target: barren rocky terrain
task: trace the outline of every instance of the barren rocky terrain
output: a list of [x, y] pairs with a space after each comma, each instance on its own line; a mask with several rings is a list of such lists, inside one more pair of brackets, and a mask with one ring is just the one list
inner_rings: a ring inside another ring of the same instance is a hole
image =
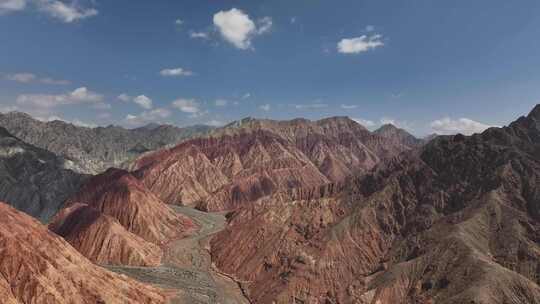
[[222, 230], [226, 222], [223, 214], [217, 213], [207, 213], [186, 207], [174, 207], [179, 214], [192, 218], [200, 228], [194, 234], [186, 238], [171, 241], [164, 248], [164, 255], [161, 266], [153, 267], [113, 266], [106, 266], [107, 269], [120, 273], [125, 274], [142, 282], [149, 283], [167, 289], [174, 290], [177, 294], [171, 303], [200, 303], [208, 304], [212, 303], [235, 304], [249, 303], [242, 291], [238, 283], [231, 279], [231, 277], [221, 273], [215, 269], [210, 258], [208, 240], [213, 234]]

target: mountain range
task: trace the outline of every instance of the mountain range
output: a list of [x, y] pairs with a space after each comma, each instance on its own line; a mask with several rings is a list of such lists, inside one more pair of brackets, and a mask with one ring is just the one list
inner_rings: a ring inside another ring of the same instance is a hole
[[[226, 278], [238, 286], [227, 289], [227, 293], [238, 292], [250, 303], [345, 303], [376, 304], [399, 303], [540, 303], [539, 269], [540, 261], [540, 105], [505, 128], [491, 128], [474, 136], [455, 135], [418, 139], [404, 130], [388, 124], [372, 132], [347, 117], [333, 117], [314, 121], [303, 119], [281, 121], [248, 118], [211, 130], [152, 125], [137, 129], [77, 127], [63, 122], [40, 122], [18, 112], [2, 115], [0, 132], [1, 200], [46, 223], [48, 227], [0, 202], [0, 273], [0, 293], [10, 303], [162, 303], [170, 300], [171, 290], [161, 289], [168, 282], [201, 279], [178, 268], [186, 259], [215, 278]], [[226, 217], [225, 228], [208, 238], [198, 238], [199, 232], [217, 228], [208, 221], [218, 215]], [[178, 244], [200, 244], [201, 249], [171, 260], [171, 254], [183, 252]], [[103, 267], [120, 267], [125, 273], [144, 283], [111, 273]], [[189, 207], [212, 213], [199, 213], [185, 212]], [[186, 290], [201, 290], [206, 283]], [[202, 259], [202, 250], [210, 256]]]
[[78, 173], [96, 174], [104, 171], [110, 167], [121, 167], [123, 163], [132, 159], [143, 153], [176, 143], [195, 135], [207, 134], [212, 128], [204, 125], [182, 128], [169, 125], [159, 125], [151, 124], [135, 129], [127, 129], [117, 126], [98, 127], [94, 128], [83, 127], [59, 120], [44, 122], [33, 118], [29, 115], [21, 112], [11, 112], [0, 115], [0, 127], [4, 127], [8, 132], [29, 144], [52, 152], [66, 160], [66, 165]]

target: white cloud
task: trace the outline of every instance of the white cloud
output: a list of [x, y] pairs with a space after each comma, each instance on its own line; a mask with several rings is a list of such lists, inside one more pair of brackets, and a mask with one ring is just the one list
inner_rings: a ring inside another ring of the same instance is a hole
[[158, 108], [148, 111], [144, 111], [138, 115], [129, 114], [125, 117], [124, 122], [131, 126], [136, 126], [146, 124], [152, 122], [160, 122], [164, 119], [168, 118], [171, 114], [170, 110], [163, 108]]
[[376, 125], [374, 121], [360, 118], [352, 118], [354, 121], [368, 128], [373, 127]]
[[269, 104], [266, 104], [259, 106], [259, 110], [260, 109], [264, 111], [269, 111], [271, 107]]
[[218, 99], [215, 101], [215, 105], [219, 107], [223, 107], [227, 105], [228, 103], [228, 101], [224, 99]]
[[262, 35], [260, 34], [264, 34], [270, 31], [272, 27], [273, 23], [272, 18], [271, 18], [267, 16], [258, 20], [258, 25], [257, 34]]
[[355, 38], [343, 39], [339, 42], [337, 46], [338, 52], [346, 54], [356, 54], [364, 52], [380, 47], [384, 46], [384, 42], [382, 40], [382, 36], [378, 34], [369, 36], [365, 35]]
[[490, 126], [467, 118], [460, 118], [456, 120], [447, 117], [433, 121], [430, 125], [434, 132], [438, 134], [452, 134], [461, 133], [466, 135], [470, 135], [474, 133], [479, 133], [492, 126]]
[[256, 25], [249, 16], [240, 9], [233, 8], [228, 11], [221, 11], [215, 14], [212, 21], [224, 39], [240, 49], [251, 49], [251, 41], [254, 36], [266, 33], [272, 28], [272, 19], [269, 17], [264, 17], [258, 20], [259, 25], [258, 29]]
[[55, 85], [69, 85], [71, 82], [67, 80], [59, 80], [48, 77], [43, 77], [45, 78], [40, 78], [39, 80], [41, 83]]
[[0, 14], [8, 13], [23, 10], [26, 6], [26, 0], [0, 0]]
[[3, 78], [7, 80], [14, 81], [22, 83], [26, 83], [37, 82], [46, 84], [57, 85], [65, 85], [70, 84], [70, 82], [66, 80], [58, 80], [48, 77], [39, 77], [36, 75], [32, 73], [28, 73], [24, 72], [25, 73], [6, 74]]
[[188, 76], [194, 75], [193, 74], [193, 72], [184, 69], [180, 67], [176, 68], [174, 68], [164, 69], [160, 71], [160, 75], [166, 77]]
[[328, 107], [328, 105], [323, 103], [315, 103], [311, 104], [297, 104], [293, 105], [295, 108], [300, 110], [305, 109], [319, 109]]
[[205, 39], [209, 38], [209, 37], [208, 33], [204, 32], [200, 32], [192, 31], [190, 33], [190, 37], [193, 38], [198, 39], [196, 38]]
[[211, 120], [205, 123], [205, 124], [209, 126], [217, 127], [225, 125], [225, 123], [221, 121], [215, 120]]
[[178, 18], [178, 19], [175, 20], [175, 24], [178, 25], [182, 25], [184, 23], [183, 20], [182, 20]]
[[340, 108], [341, 107], [343, 109], [354, 109], [358, 107], [357, 105], [351, 105], [341, 104]]
[[144, 95], [140, 95], [134, 98], [133, 97], [133, 102], [141, 106], [142, 108], [146, 109], [150, 109], [153, 107], [153, 103], [151, 99]]
[[[71, 123], [77, 126], [80, 126], [88, 128], [93, 128], [97, 127], [97, 125], [93, 123], [90, 123], [84, 122], [78, 119], [75, 119], [70, 122]], [[69, 122], [68, 120], [67, 122]]]
[[380, 120], [380, 124], [383, 125], [387, 124], [391, 124], [395, 126], [399, 125], [398, 124], [395, 119], [387, 117], [382, 117]]
[[102, 102], [103, 96], [97, 93], [93, 92], [89, 90], [85, 87], [81, 87], [71, 92], [64, 94], [55, 95], [39, 94], [23, 94], [18, 96], [16, 102], [20, 105], [36, 107], [43, 108], [51, 108], [62, 105], [78, 104], [89, 103], [97, 103]]
[[251, 97], [251, 93], [247, 92], [249, 93], [245, 93], [241, 98], [242, 99], [247, 99]]
[[124, 93], [120, 94], [117, 98], [118, 99], [125, 102], [129, 102], [132, 98], [132, 97]]
[[5, 76], [5, 79], [22, 83], [29, 83], [33, 81], [37, 78], [35, 74], [29, 73], [18, 73], [14, 74], [10, 74]]
[[73, 1], [69, 4], [56, 0], [37, 0], [37, 4], [42, 11], [48, 14], [52, 17], [58, 19], [63, 22], [70, 23], [97, 15], [98, 11], [93, 8], [85, 8], [78, 5], [77, 1]]
[[183, 112], [188, 113], [195, 114], [200, 112], [200, 105], [193, 99], [188, 99], [180, 98], [175, 100], [174, 100], [171, 105], [175, 108]]

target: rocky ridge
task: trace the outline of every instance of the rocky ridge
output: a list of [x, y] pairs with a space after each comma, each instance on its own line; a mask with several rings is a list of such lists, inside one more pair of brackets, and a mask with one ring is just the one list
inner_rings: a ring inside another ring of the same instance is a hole
[[22, 213], [3, 203], [0, 203], [0, 297], [3, 303], [9, 304], [30, 303], [42, 304], [51, 303], [85, 303], [89, 304], [102, 303], [165, 303], [167, 299], [159, 289], [140, 283], [125, 276], [115, 274], [93, 264], [80, 254], [61, 238], [48, 231], [44, 226], [29, 216]]
[[437, 137], [419, 150], [409, 152], [381, 163], [372, 173], [354, 178], [332, 191], [298, 191], [294, 193], [279, 193], [260, 199], [233, 212], [229, 217], [229, 226], [212, 240], [212, 259], [220, 269], [246, 282], [245, 287], [253, 303], [495, 303], [540, 303], [540, 280], [537, 274], [540, 248], [538, 238], [540, 227], [539, 207], [540, 195], [540, 105], [526, 117], [522, 117], [505, 128], [493, 128], [469, 137], [461, 135]]
[[53, 219], [49, 227], [53, 231], [63, 237], [74, 247], [94, 262], [104, 264], [156, 266], [160, 264], [162, 253], [161, 246], [172, 239], [181, 238], [194, 229], [195, 225], [190, 219], [176, 213], [168, 207], [127, 171], [116, 169], [110, 169], [105, 172], [88, 180], [78, 193], [69, 198], [64, 209]]
[[18, 209], [44, 222], [48, 221], [59, 209], [69, 196], [76, 192], [87, 177], [66, 168], [65, 160], [48, 151], [33, 146], [12, 135], [5, 129], [0, 127], [0, 200], [4, 201]]
[[393, 140], [373, 134], [363, 127], [350, 119], [342, 117], [336, 117], [313, 122], [301, 119], [289, 121], [278, 121], [246, 119], [216, 130], [209, 136], [186, 141], [172, 148], [162, 150], [142, 156], [133, 163], [134, 174], [151, 190], [167, 203], [193, 206], [205, 210], [228, 210], [237, 208], [243, 204], [283, 189], [316, 187], [333, 182], [339, 182], [352, 175], [367, 172], [383, 159], [396, 155], [411, 148]]
[[206, 126], [197, 126], [182, 128], [169, 125], [151, 125], [133, 129], [127, 129], [116, 126], [112, 126], [91, 128], [78, 126], [58, 120], [47, 122], [39, 121], [24, 113], [18, 112], [11, 112], [0, 115], [0, 125], [22, 140], [37, 147], [48, 150], [67, 160], [71, 169], [81, 173], [96, 174], [104, 171], [110, 167], [120, 167], [126, 162], [135, 158], [141, 154], [177, 143], [187, 138], [208, 133], [213, 128]]

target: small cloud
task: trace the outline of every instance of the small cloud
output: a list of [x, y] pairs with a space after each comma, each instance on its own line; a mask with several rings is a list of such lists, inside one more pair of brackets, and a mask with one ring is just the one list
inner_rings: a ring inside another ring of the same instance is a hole
[[219, 107], [223, 107], [227, 105], [228, 103], [228, 101], [224, 99], [218, 99], [215, 101], [215, 105]]
[[375, 26], [371, 25], [367, 25], [365, 28], [366, 33], [367, 32], [371, 32], [375, 31]]
[[353, 120], [363, 126], [368, 128], [373, 127], [376, 125], [374, 121], [360, 118], [352, 118]]
[[251, 97], [251, 93], [247, 92], [249, 93], [245, 93], [241, 98], [242, 99], [247, 99]]
[[301, 110], [306, 109], [306, 110], [311, 109], [316, 109], [327, 108], [328, 106], [327, 104], [321, 103], [314, 103], [312, 104], [294, 104], [293, 106], [297, 109]]
[[67, 80], [59, 80], [47, 77], [43, 78], [40, 78], [39, 80], [41, 83], [53, 85], [69, 85], [71, 82]]
[[32, 73], [17, 73], [13, 74], [9, 74], [3, 76], [4, 79], [17, 82], [24, 83], [38, 82], [40, 83], [54, 85], [66, 85], [70, 84], [70, 82], [66, 80], [58, 80], [48, 77], [39, 77], [36, 75]]
[[343, 39], [338, 43], [337, 48], [339, 53], [348, 54], [356, 54], [364, 52], [384, 46], [384, 42], [382, 40], [382, 35], [379, 34], [375, 34], [370, 36], [364, 35], [355, 38]]
[[292, 24], [296, 23], [297, 19], [296, 17], [291, 17], [290, 22]]
[[153, 106], [153, 102], [151, 99], [144, 95], [140, 95], [134, 98], [133, 97], [133, 102], [145, 109], [151, 109]]
[[220, 11], [214, 15], [213, 20], [214, 25], [223, 38], [237, 48], [245, 50], [247, 49], [251, 49], [252, 41], [253, 37], [269, 32], [272, 26], [272, 19], [269, 17], [264, 17], [258, 20], [258, 27], [249, 16], [240, 9], [233, 8], [227, 11]]
[[26, 0], [1, 0], [0, 3], [0, 15], [23, 10], [25, 9], [27, 2]]
[[190, 33], [190, 37], [196, 39], [207, 39], [209, 38], [209, 34], [205, 32], [201, 32], [191, 31]]
[[90, 123], [84, 122], [78, 119], [75, 119], [71, 121], [66, 121], [72, 123], [74, 125], [89, 128], [96, 128], [97, 126], [96, 124], [92, 123]]
[[434, 132], [438, 134], [446, 134], [444, 135], [461, 133], [465, 135], [469, 135], [482, 132], [492, 126], [485, 124], [466, 118], [460, 118], [455, 120], [448, 117], [447, 117], [433, 121], [430, 125]]
[[23, 94], [18, 96], [16, 102], [20, 105], [36, 107], [43, 108], [51, 108], [62, 105], [80, 104], [87, 103], [95, 104], [103, 101], [103, 96], [97, 93], [93, 92], [89, 90], [85, 87], [81, 87], [71, 92], [64, 94], [55, 95], [39, 94]]
[[397, 126], [398, 124], [395, 119], [390, 118], [386, 117], [382, 117], [380, 120], [380, 124], [382, 125], [389, 124], [393, 124], [391, 125]]
[[267, 16], [258, 20], [258, 25], [257, 34], [261, 35], [266, 33], [270, 31], [272, 27], [273, 23], [272, 18], [271, 18]]
[[23, 83], [28, 83], [32, 82], [37, 78], [36, 75], [35, 75], [31, 73], [18, 73], [14, 74], [10, 74], [5, 76], [5, 79], [12, 81]]
[[172, 77], [185, 76], [189, 76], [193, 75], [193, 72], [184, 69], [180, 67], [176, 68], [174, 68], [164, 69], [160, 71], [160, 75], [166, 77]]
[[124, 122], [128, 125], [133, 126], [137, 126], [147, 124], [151, 122], [160, 122], [164, 119], [168, 118], [171, 114], [170, 110], [163, 108], [157, 108], [155, 109], [141, 112], [139, 115], [129, 114], [124, 118]]
[[132, 97], [124, 93], [121, 94], [116, 98], [124, 102], [129, 102], [132, 98]]
[[225, 123], [221, 121], [215, 120], [211, 120], [205, 123], [205, 124], [209, 126], [218, 127], [225, 125]]
[[354, 109], [358, 107], [357, 105], [351, 105], [341, 104], [340, 108], [341, 107], [343, 109]]
[[85, 8], [80, 6], [77, 1], [73, 1], [73, 2], [69, 4], [56, 0], [38, 0], [37, 2], [40, 10], [48, 14], [52, 17], [57, 19], [65, 23], [70, 23], [91, 17], [98, 15], [98, 11], [93, 8]]
[[173, 107], [183, 112], [187, 113], [196, 114], [200, 112], [200, 107], [199, 103], [192, 99], [179, 98], [179, 99], [174, 100], [171, 105]]
[[183, 24], [184, 22], [184, 21], [178, 18], [178, 19], [175, 20], [175, 25], [178, 25], [179, 26]]
[[271, 109], [271, 106], [269, 104], [266, 104], [259, 106], [259, 110], [260, 109], [267, 112]]

